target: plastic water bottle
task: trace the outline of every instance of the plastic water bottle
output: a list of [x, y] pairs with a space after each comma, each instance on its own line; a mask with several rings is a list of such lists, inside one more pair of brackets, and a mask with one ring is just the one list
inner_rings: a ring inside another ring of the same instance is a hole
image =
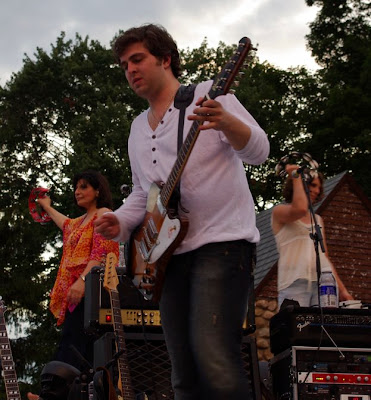
[[320, 303], [321, 307], [334, 308], [338, 308], [338, 301], [337, 292], [336, 281], [331, 271], [327, 271], [322, 273], [321, 274], [319, 283], [320, 289]]

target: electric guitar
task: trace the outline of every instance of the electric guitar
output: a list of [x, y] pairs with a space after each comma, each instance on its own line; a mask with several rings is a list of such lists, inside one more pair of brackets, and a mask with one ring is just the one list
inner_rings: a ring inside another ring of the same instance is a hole
[[[200, 121], [194, 121], [188, 134], [179, 152], [175, 163], [166, 182], [161, 186], [156, 183], [152, 183], [148, 196], [145, 216], [143, 222], [133, 233], [130, 245], [130, 271], [133, 282], [146, 298], [156, 301], [160, 299], [165, 274], [165, 270], [171, 256], [184, 238], [188, 229], [188, 221], [186, 217], [180, 216], [170, 205], [174, 192], [199, 134]], [[235, 77], [249, 52], [253, 50], [250, 39], [245, 37], [240, 40], [238, 48], [227, 64], [214, 80], [212, 87], [203, 100], [214, 99], [219, 96], [228, 93]]]
[[118, 363], [119, 377], [117, 385], [118, 392], [120, 392], [117, 397], [120, 400], [135, 400], [136, 398], [131, 382], [130, 371], [127, 358], [125, 341], [122, 322], [120, 300], [119, 294], [117, 288], [119, 282], [116, 270], [116, 266], [118, 262], [117, 256], [113, 253], [109, 253], [106, 258], [106, 262], [103, 286], [108, 292], [110, 296], [113, 324], [116, 340], [116, 349], [117, 353], [121, 353], [118, 358]]
[[11, 350], [9, 338], [8, 339], [4, 315], [6, 308], [3, 301], [0, 296], [0, 355], [2, 366], [6, 391], [6, 395], [8, 400], [21, 400], [21, 397], [18, 384], [16, 372]]

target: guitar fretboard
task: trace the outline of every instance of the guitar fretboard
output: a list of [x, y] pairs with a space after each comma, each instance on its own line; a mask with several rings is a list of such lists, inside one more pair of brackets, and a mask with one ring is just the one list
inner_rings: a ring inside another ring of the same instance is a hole
[[182, 173], [190, 155], [200, 131], [199, 132], [200, 121], [194, 121], [188, 134], [180, 149], [178, 154], [177, 159], [172, 169], [166, 182], [161, 191], [160, 198], [161, 196], [161, 202], [166, 208], [168, 205], [171, 197], [179, 180]]
[[123, 399], [128, 400], [135, 400], [135, 396], [134, 392], [132, 388], [130, 372], [127, 355], [121, 315], [121, 308], [119, 294], [117, 290], [111, 290], [110, 293], [112, 314], [113, 318], [113, 322], [114, 330], [116, 337], [117, 352], [120, 352], [121, 354], [118, 359], [118, 366], [121, 383], [122, 395]]
[[0, 314], [0, 354], [2, 365], [4, 378], [5, 388], [6, 388], [7, 400], [21, 400], [21, 398], [18, 384], [16, 372], [11, 350], [10, 343], [7, 333], [4, 317], [2, 311]]

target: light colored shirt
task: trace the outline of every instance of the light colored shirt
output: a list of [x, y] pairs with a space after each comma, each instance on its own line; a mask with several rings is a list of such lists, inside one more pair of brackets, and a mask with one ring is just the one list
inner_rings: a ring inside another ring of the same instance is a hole
[[[314, 243], [309, 234], [314, 231], [312, 224], [307, 224], [299, 220], [285, 224], [275, 236], [277, 247], [279, 252], [278, 271], [278, 281], [277, 285], [278, 291], [282, 290], [288, 287], [295, 281], [299, 279], [304, 279], [310, 282], [317, 281], [316, 258]], [[319, 250], [321, 271], [332, 271], [331, 262], [323, 252], [319, 245]], [[320, 216], [316, 215], [319, 225], [323, 227], [323, 222]]]
[[[247, 181], [243, 162], [256, 165], [265, 161], [269, 153], [269, 144], [266, 134], [250, 114], [233, 95], [228, 94], [217, 98], [224, 108], [235, 115], [251, 128], [251, 137], [247, 145], [241, 151], [235, 151], [221, 131], [211, 130], [201, 131], [181, 176], [181, 204], [189, 213], [178, 212], [189, 219], [189, 228], [186, 236], [174, 253], [179, 254], [195, 249], [207, 243], [243, 239], [257, 243], [260, 237], [255, 222], [254, 204]], [[133, 229], [139, 225], [144, 218], [148, 192], [152, 182], [166, 182], [177, 156], [177, 138], [179, 110], [171, 106], [154, 132], [150, 127], [148, 121], [148, 109], [139, 115], [132, 123], [128, 146], [132, 172], [133, 190], [121, 207], [114, 212], [120, 222], [120, 235], [116, 240], [127, 241]], [[213, 81], [206, 81], [196, 87], [194, 101], [186, 110], [186, 115], [192, 114], [197, 98], [207, 95]], [[185, 118], [184, 129], [184, 139], [190, 130], [192, 123]]]

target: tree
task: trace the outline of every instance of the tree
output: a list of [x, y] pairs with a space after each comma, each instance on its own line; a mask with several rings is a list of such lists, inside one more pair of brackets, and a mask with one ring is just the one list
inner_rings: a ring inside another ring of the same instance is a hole
[[311, 140], [306, 144], [306, 148], [316, 160], [320, 162], [324, 171], [330, 176], [347, 169], [353, 172], [355, 178], [370, 197], [371, 193], [368, 168], [371, 145], [371, 116], [369, 111], [371, 107], [371, 5], [369, 0], [305, 0], [309, 6], [317, 5], [321, 7], [315, 20], [310, 24], [311, 32], [307, 37], [308, 41], [308, 46], [316, 60], [322, 68], [319, 73], [322, 86], [321, 93], [321, 98], [312, 117], [308, 122], [308, 130], [311, 134]]

